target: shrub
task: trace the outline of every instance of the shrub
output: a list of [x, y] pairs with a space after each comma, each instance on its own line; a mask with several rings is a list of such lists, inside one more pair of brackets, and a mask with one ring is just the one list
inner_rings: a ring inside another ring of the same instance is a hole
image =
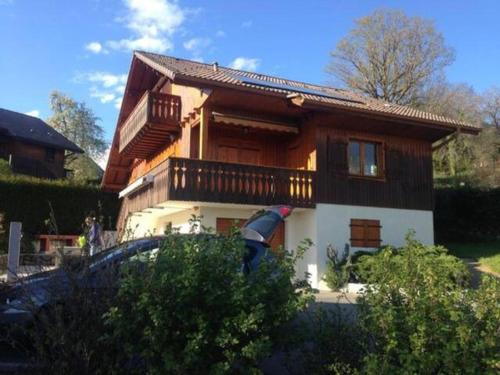
[[500, 188], [490, 189], [454, 188], [448, 188], [444, 189], [435, 189], [435, 196], [434, 225], [435, 226], [436, 240], [442, 242], [472, 241], [483, 240], [494, 240], [500, 237], [500, 227], [498, 224], [498, 217], [500, 217]]
[[355, 374], [360, 367], [364, 354], [363, 344], [364, 340], [363, 334], [356, 324], [354, 313], [336, 305], [325, 308], [321, 305], [309, 310], [297, 325], [298, 330], [295, 334], [299, 339], [290, 347], [285, 360], [285, 364], [290, 374]]
[[367, 278], [374, 284], [360, 300], [360, 325], [368, 337], [366, 351], [370, 353], [364, 358], [364, 372], [376, 374], [407, 373], [493, 373], [500, 368], [500, 281], [494, 278], [485, 278], [478, 291], [463, 288], [467, 273], [464, 265], [457, 259], [446, 254], [446, 250], [440, 247], [422, 245], [409, 236], [403, 249], [385, 249], [381, 253], [362, 262], [369, 272]]
[[[123, 366], [120, 343], [105, 340], [107, 326], [102, 317], [112, 306], [116, 292], [116, 276], [111, 268], [99, 274], [99, 279], [81, 276], [90, 272], [87, 262], [82, 258], [79, 263], [81, 267], [74, 267], [75, 262], [69, 263], [63, 258], [64, 277], [61, 275], [47, 280], [42, 289], [37, 289], [37, 293], [42, 294], [55, 303], [46, 305], [40, 309], [35, 303], [29, 283], [20, 282], [23, 286], [20, 296], [25, 302], [24, 308], [32, 312], [34, 317], [33, 322], [26, 326], [11, 327], [9, 341], [11, 345], [28, 354], [38, 373], [58, 375], [77, 373], [82, 374], [109, 374]], [[66, 285], [63, 292], [60, 282]], [[60, 297], [64, 292], [64, 298]]]
[[340, 255], [332, 246], [328, 246], [327, 251], [327, 258], [328, 256], [327, 266], [325, 274], [323, 278], [329, 288], [336, 291], [343, 287], [349, 280], [351, 265], [351, 259], [350, 254], [346, 254]]
[[12, 175], [12, 171], [10, 166], [8, 162], [6, 160], [2, 159], [0, 159], [0, 176], [10, 176]]
[[448, 254], [448, 250], [441, 246], [426, 246], [414, 239], [414, 232], [409, 232], [406, 241], [406, 245], [401, 248], [385, 247], [372, 256], [361, 256], [356, 264], [356, 273], [368, 283], [386, 285], [390, 283], [402, 288], [404, 284], [413, 289], [419, 289], [420, 285], [413, 283], [421, 274], [425, 274], [426, 280], [433, 280], [441, 287], [446, 289], [455, 288], [459, 285], [466, 285], [469, 279], [469, 274], [464, 263], [457, 258]]
[[49, 229], [44, 222], [50, 217], [49, 201], [51, 203], [55, 214], [58, 220], [58, 234], [81, 234], [83, 219], [91, 211], [100, 213], [105, 216], [103, 222], [105, 229], [113, 229], [115, 225], [120, 203], [116, 194], [102, 192], [98, 187], [79, 184], [64, 180], [54, 181], [18, 176], [0, 177], [0, 212], [4, 214], [4, 220], [7, 226], [10, 221], [19, 221], [23, 223], [23, 232], [28, 235], [47, 233]]
[[[256, 371], [259, 361], [271, 354], [276, 343], [286, 336], [283, 329], [306, 305], [309, 294], [298, 290], [293, 282], [295, 258], [286, 253], [270, 262], [262, 262], [257, 271], [247, 276], [240, 271], [242, 258], [245, 251], [244, 243], [239, 235], [233, 234], [228, 237], [206, 233], [184, 235], [170, 231], [156, 257], [148, 261], [138, 269], [131, 264], [119, 292], [117, 304], [108, 314], [107, 321], [113, 332], [112, 340], [122, 343], [126, 355], [130, 358], [140, 358], [150, 374], [225, 373], [244, 371]], [[301, 248], [297, 257], [305, 250]]]

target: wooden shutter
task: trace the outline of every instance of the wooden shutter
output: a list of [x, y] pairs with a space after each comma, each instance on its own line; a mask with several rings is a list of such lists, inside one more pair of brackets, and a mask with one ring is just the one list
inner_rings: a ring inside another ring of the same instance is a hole
[[351, 219], [351, 247], [379, 247], [381, 243], [381, 237], [380, 235], [381, 229], [380, 220], [355, 219]]

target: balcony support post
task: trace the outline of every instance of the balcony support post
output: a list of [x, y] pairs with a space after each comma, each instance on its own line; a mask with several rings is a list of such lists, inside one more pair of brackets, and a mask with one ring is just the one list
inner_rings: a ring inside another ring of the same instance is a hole
[[209, 117], [210, 111], [206, 106], [202, 106], [200, 110], [200, 120], [199, 143], [199, 159], [204, 160], [208, 157], [208, 135]]

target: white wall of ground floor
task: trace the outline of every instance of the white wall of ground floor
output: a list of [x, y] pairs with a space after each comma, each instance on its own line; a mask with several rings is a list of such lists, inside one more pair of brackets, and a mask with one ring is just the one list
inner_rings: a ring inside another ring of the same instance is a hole
[[[317, 204], [316, 209], [297, 209], [287, 220], [285, 227], [285, 247], [290, 250], [296, 250], [304, 239], [310, 239], [313, 243], [306, 252], [303, 258], [297, 265], [297, 276], [302, 277], [307, 273], [314, 288], [327, 289], [326, 285], [322, 280], [326, 267], [328, 245], [341, 252], [350, 244], [350, 219], [364, 219], [379, 220], [381, 225], [381, 235], [382, 245], [400, 246], [404, 244], [406, 235], [409, 230], [414, 230], [418, 240], [426, 244], [433, 244], [433, 211], [397, 209], [329, 204]], [[134, 233], [133, 237], [137, 238], [153, 234], [160, 234], [164, 233], [166, 226], [171, 225], [184, 233], [189, 232], [190, 226], [189, 221], [193, 215], [202, 217], [202, 225], [216, 229], [216, 218], [248, 219], [260, 207], [256, 206], [234, 205], [205, 205], [197, 203], [173, 209], [157, 210], [153, 212], [135, 215], [130, 218], [128, 226]], [[351, 251], [368, 250], [365, 248], [352, 248]]]

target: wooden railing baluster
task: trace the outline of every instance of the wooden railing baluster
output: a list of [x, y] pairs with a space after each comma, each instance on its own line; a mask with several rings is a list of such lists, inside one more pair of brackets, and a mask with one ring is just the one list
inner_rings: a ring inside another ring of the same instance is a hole
[[177, 180], [169, 183], [175, 189], [169, 188], [169, 199], [175, 200], [200, 201], [264, 205], [277, 204], [288, 204], [299, 207], [314, 207], [315, 171], [245, 165], [232, 163], [172, 157], [169, 163], [170, 170], [169, 175]]

